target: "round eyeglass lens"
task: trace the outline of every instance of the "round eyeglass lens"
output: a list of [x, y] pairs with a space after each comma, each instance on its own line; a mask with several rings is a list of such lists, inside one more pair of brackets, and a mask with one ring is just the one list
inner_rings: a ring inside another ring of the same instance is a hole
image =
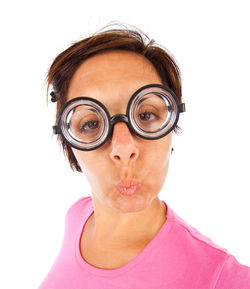
[[98, 146], [106, 137], [108, 133], [108, 119], [106, 114], [103, 109], [96, 104], [91, 101], [87, 100], [83, 100], [79, 102], [74, 104], [67, 109], [62, 116], [62, 128], [63, 134], [69, 143], [78, 148], [85, 149], [87, 150]]
[[148, 88], [140, 92], [134, 99], [131, 104], [130, 116], [131, 122], [137, 132], [144, 137], [151, 138], [157, 138], [165, 134], [170, 131], [175, 123], [177, 115], [177, 105], [175, 100], [171, 94], [167, 91], [162, 88], [157, 87], [153, 88]]

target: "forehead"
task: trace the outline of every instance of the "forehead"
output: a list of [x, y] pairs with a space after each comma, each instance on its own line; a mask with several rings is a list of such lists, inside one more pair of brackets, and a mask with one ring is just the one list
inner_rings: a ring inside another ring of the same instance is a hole
[[150, 61], [143, 56], [134, 52], [118, 50], [116, 50], [98, 54], [87, 59], [77, 70], [74, 74], [70, 82], [67, 98], [67, 100], [81, 96], [86, 96], [95, 98], [107, 105], [112, 105], [124, 103], [125, 104], [133, 93], [139, 88], [145, 85], [153, 83], [162, 83], [159, 75]]

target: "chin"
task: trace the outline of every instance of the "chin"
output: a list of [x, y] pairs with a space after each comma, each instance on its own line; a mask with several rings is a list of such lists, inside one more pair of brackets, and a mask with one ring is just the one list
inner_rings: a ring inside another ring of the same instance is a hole
[[142, 211], [148, 207], [152, 201], [147, 198], [147, 197], [142, 195], [138, 193], [132, 196], [125, 196], [121, 195], [115, 199], [115, 200], [113, 203], [113, 207], [117, 208], [115, 209], [123, 213], [133, 213]]

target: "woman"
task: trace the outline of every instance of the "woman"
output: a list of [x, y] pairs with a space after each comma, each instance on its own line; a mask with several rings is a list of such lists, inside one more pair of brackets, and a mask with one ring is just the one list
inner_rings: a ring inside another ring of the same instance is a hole
[[180, 114], [186, 110], [181, 98], [181, 83], [179, 70], [173, 58], [164, 50], [150, 41], [140, 32], [120, 29], [104, 31], [76, 43], [57, 56], [50, 68], [48, 75], [48, 87], [52, 85], [51, 100], [57, 103], [57, 118], [53, 129], [67, 156], [72, 169], [85, 174], [91, 186], [92, 196], [82, 198], [70, 207], [66, 215], [65, 235], [61, 250], [52, 268], [39, 289], [122, 288], [179, 288], [243, 289], [250, 288], [250, 268], [241, 264], [223, 248], [214, 243], [180, 218], [158, 195], [164, 183], [168, 170], [171, 147], [172, 135], [180, 129], [177, 124]]

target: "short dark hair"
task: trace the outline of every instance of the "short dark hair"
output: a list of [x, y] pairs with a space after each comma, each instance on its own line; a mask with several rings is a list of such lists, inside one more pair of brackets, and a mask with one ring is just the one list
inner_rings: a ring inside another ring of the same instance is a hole
[[[56, 117], [58, 117], [61, 107], [65, 104], [69, 86], [72, 77], [80, 65], [88, 58], [102, 52], [113, 50], [124, 50], [134, 52], [143, 56], [151, 62], [160, 76], [162, 83], [172, 89], [181, 103], [182, 99], [181, 78], [179, 69], [172, 55], [164, 48], [155, 43], [154, 40], [150, 40], [144, 33], [136, 29], [109, 29], [109, 30], [98, 32], [91, 36], [74, 43], [68, 48], [57, 56], [50, 67], [47, 76], [47, 96], [49, 88], [51, 84], [57, 100], [57, 108]], [[72, 170], [81, 172], [81, 169], [76, 159], [70, 146], [64, 142], [60, 135], [58, 135], [58, 140], [61, 144], [64, 152], [68, 159]], [[174, 130], [177, 134], [180, 129], [177, 125]]]

